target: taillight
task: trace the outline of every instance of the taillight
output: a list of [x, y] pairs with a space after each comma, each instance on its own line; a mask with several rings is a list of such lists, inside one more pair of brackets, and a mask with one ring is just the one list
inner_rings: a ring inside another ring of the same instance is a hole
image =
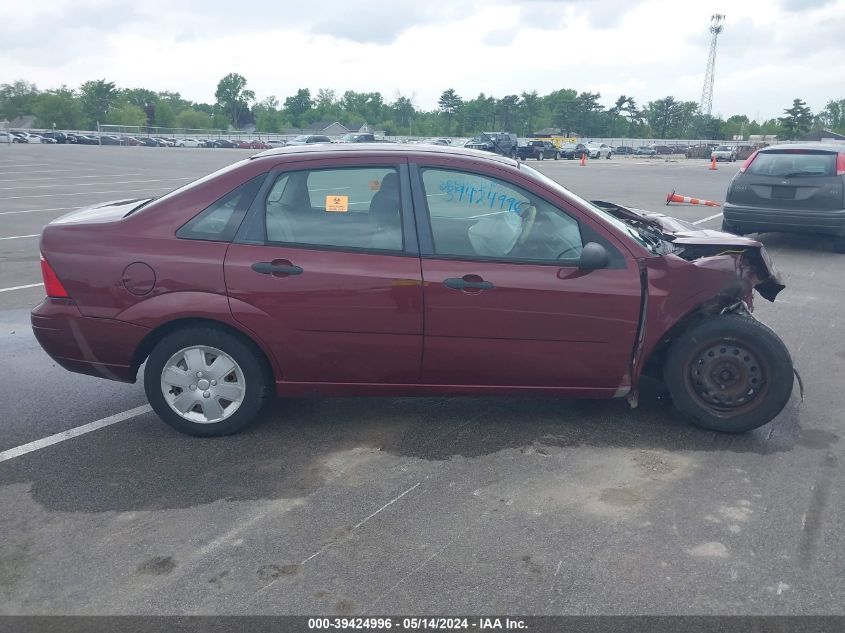
[[744, 162], [742, 166], [740, 167], [739, 172], [744, 173], [750, 166], [755, 159], [759, 152], [759, 150], [755, 150]]
[[837, 153], [836, 170], [836, 174], [842, 176], [840, 175], [845, 175], [845, 153]]
[[48, 297], [57, 298], [69, 298], [69, 295], [50, 265], [42, 254], [41, 259], [41, 267], [46, 293]]

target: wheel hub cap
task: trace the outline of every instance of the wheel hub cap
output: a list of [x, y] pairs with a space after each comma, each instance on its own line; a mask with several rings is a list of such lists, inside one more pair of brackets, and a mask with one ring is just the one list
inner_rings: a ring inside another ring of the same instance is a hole
[[207, 346], [192, 346], [180, 350], [169, 359], [162, 370], [161, 387], [165, 400], [172, 409], [185, 420], [205, 424], [219, 422], [231, 416], [242, 404], [245, 394], [245, 381], [242, 369], [233, 358], [221, 350]]

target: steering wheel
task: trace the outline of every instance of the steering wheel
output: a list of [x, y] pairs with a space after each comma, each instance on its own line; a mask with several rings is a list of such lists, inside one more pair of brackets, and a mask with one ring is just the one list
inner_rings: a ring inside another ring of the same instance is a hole
[[533, 205], [529, 205], [526, 210], [520, 213], [523, 221], [522, 224], [522, 232], [517, 241], [516, 246], [523, 245], [530, 235], [534, 227], [537, 213], [537, 208]]

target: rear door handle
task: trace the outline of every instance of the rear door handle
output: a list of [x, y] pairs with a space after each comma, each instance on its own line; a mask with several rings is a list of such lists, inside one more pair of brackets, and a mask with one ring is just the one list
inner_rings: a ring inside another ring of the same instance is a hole
[[462, 278], [448, 278], [443, 281], [443, 284], [450, 289], [461, 290], [486, 290], [493, 289], [494, 285], [492, 282], [486, 281], [475, 275], [466, 275]]
[[260, 262], [254, 263], [251, 267], [253, 271], [263, 274], [268, 274], [277, 277], [284, 277], [292, 275], [298, 275], [304, 272], [302, 268], [293, 264], [287, 260], [275, 260], [271, 262]]

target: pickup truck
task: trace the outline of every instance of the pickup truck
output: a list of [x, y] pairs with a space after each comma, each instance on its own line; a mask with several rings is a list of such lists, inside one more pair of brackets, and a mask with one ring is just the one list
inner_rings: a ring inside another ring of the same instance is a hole
[[517, 158], [524, 160], [529, 159], [543, 160], [547, 157], [557, 160], [560, 158], [560, 151], [555, 147], [553, 143], [546, 141], [531, 141], [526, 145], [517, 147]]
[[465, 144], [465, 148], [485, 151], [516, 158], [518, 143], [516, 134], [503, 132], [482, 132]]

